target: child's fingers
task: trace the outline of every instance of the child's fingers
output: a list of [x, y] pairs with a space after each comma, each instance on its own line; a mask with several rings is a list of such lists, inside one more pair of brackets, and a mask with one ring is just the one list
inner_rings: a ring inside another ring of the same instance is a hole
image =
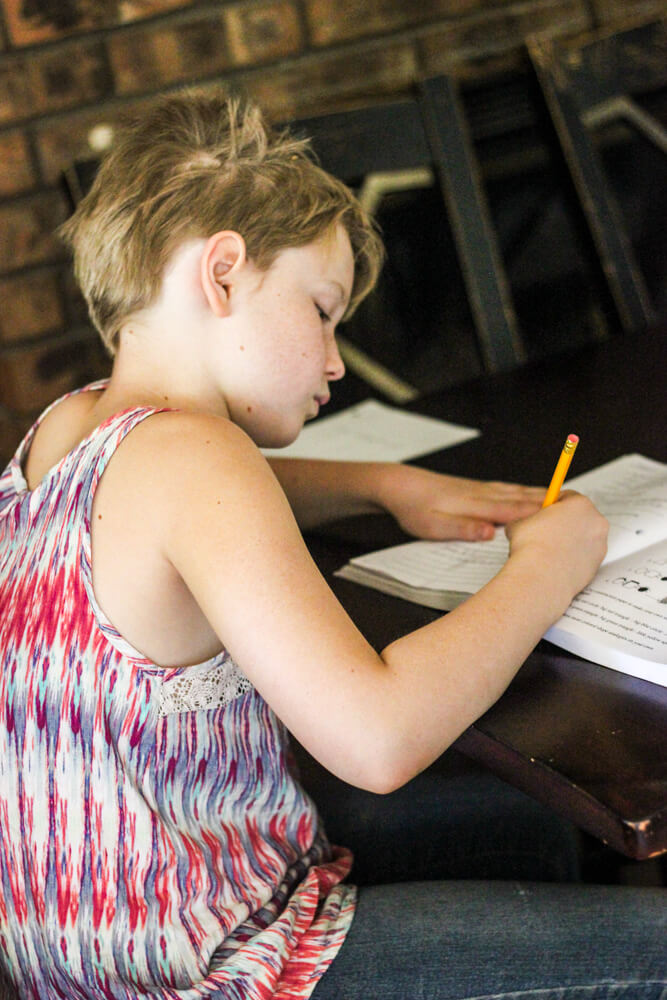
[[495, 523], [488, 519], [461, 515], [445, 514], [436, 510], [431, 510], [420, 514], [418, 513], [399, 522], [405, 531], [424, 540], [459, 540], [480, 541], [493, 539], [495, 532]]
[[471, 498], [466, 505], [466, 514], [470, 517], [489, 521], [495, 524], [503, 524], [529, 516], [540, 508], [545, 495], [544, 491], [538, 491], [535, 496], [507, 499]]

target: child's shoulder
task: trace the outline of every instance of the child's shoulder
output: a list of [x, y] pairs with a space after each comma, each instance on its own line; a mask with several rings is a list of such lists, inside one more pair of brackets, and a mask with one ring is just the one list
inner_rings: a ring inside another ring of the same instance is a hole
[[144, 469], [146, 461], [159, 473], [170, 475], [179, 469], [191, 476], [200, 477], [208, 469], [230, 466], [237, 472], [252, 468], [255, 463], [261, 466], [267, 464], [258, 447], [245, 432], [226, 417], [204, 412], [166, 409], [153, 414], [134, 429], [124, 444], [126, 454], [140, 460]]
[[[151, 414], [151, 418], [140, 422], [124, 440], [112, 465], [124, 467], [124, 474], [131, 474], [133, 467], [145, 472], [151, 469], [157, 474], [162, 470], [170, 475], [177, 464], [202, 469], [202, 461], [214, 455], [217, 462], [238, 462], [242, 457], [244, 469], [253, 455], [260, 454], [251, 439], [228, 419], [201, 412], [165, 409]], [[115, 414], [98, 410], [102, 388], [96, 391], [77, 392], [59, 401], [45, 412], [30, 443], [25, 468], [28, 481], [33, 488], [49, 470]]]
[[171, 521], [178, 518], [184, 507], [199, 503], [209, 512], [221, 495], [239, 497], [251, 495], [274, 478], [267, 461], [257, 446], [244, 431], [227, 418], [208, 413], [179, 410], [165, 410], [154, 413], [140, 423], [128, 434], [109, 462], [100, 485], [102, 495], [115, 498], [124, 509], [145, 510], [152, 509], [156, 518], [160, 515]]

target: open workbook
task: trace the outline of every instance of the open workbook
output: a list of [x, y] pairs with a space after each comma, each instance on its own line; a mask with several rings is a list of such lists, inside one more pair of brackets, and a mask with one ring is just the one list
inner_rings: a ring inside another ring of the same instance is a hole
[[[565, 649], [599, 664], [667, 686], [667, 465], [636, 454], [624, 456], [568, 481], [568, 486], [588, 495], [610, 522], [608, 553], [594, 580], [576, 597], [564, 615], [548, 631], [544, 637]], [[353, 558], [337, 575], [428, 607], [449, 610], [482, 587], [499, 571], [508, 555], [508, 543], [502, 530], [498, 530], [493, 541], [484, 543], [414, 541]]]

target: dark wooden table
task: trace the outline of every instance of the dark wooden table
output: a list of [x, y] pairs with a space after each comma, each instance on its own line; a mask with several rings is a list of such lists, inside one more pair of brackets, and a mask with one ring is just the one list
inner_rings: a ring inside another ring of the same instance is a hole
[[[493, 707], [462, 735], [455, 746], [510, 782], [572, 820], [583, 829], [631, 858], [645, 859], [667, 851], [667, 689], [588, 662], [541, 641], [505, 693]], [[582, 438], [570, 472], [575, 475], [632, 450], [667, 462], [667, 333], [665, 329], [631, 337], [618, 337], [542, 365], [476, 380], [419, 401], [414, 410], [482, 429], [481, 437], [421, 459], [418, 464], [459, 475], [547, 484], [566, 434], [574, 432]], [[437, 613], [331, 576], [351, 555], [405, 540], [388, 518], [368, 518], [338, 524], [308, 539], [311, 549], [342, 603], [372, 644], [379, 649], [401, 634], [434, 619]]]

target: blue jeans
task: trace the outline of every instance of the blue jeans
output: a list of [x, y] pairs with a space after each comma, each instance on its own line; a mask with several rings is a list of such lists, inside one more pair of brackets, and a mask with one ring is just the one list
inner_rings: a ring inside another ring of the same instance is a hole
[[356, 860], [350, 880], [360, 886], [357, 914], [341, 951], [313, 993], [313, 1000], [467, 1000], [539, 992], [539, 1000], [667, 1000], [667, 892], [663, 889], [643, 889], [578, 883], [581, 836], [571, 824], [452, 751], [425, 772], [390, 796], [375, 796], [339, 782], [306, 756], [300, 757], [303, 783], [316, 800], [331, 840], [353, 848]]
[[463, 881], [427, 882], [361, 887], [357, 912], [343, 947], [312, 994], [312, 1000], [464, 1000], [534, 995], [536, 1000], [653, 1000], [667, 997], [667, 894], [664, 890], [595, 885]]

